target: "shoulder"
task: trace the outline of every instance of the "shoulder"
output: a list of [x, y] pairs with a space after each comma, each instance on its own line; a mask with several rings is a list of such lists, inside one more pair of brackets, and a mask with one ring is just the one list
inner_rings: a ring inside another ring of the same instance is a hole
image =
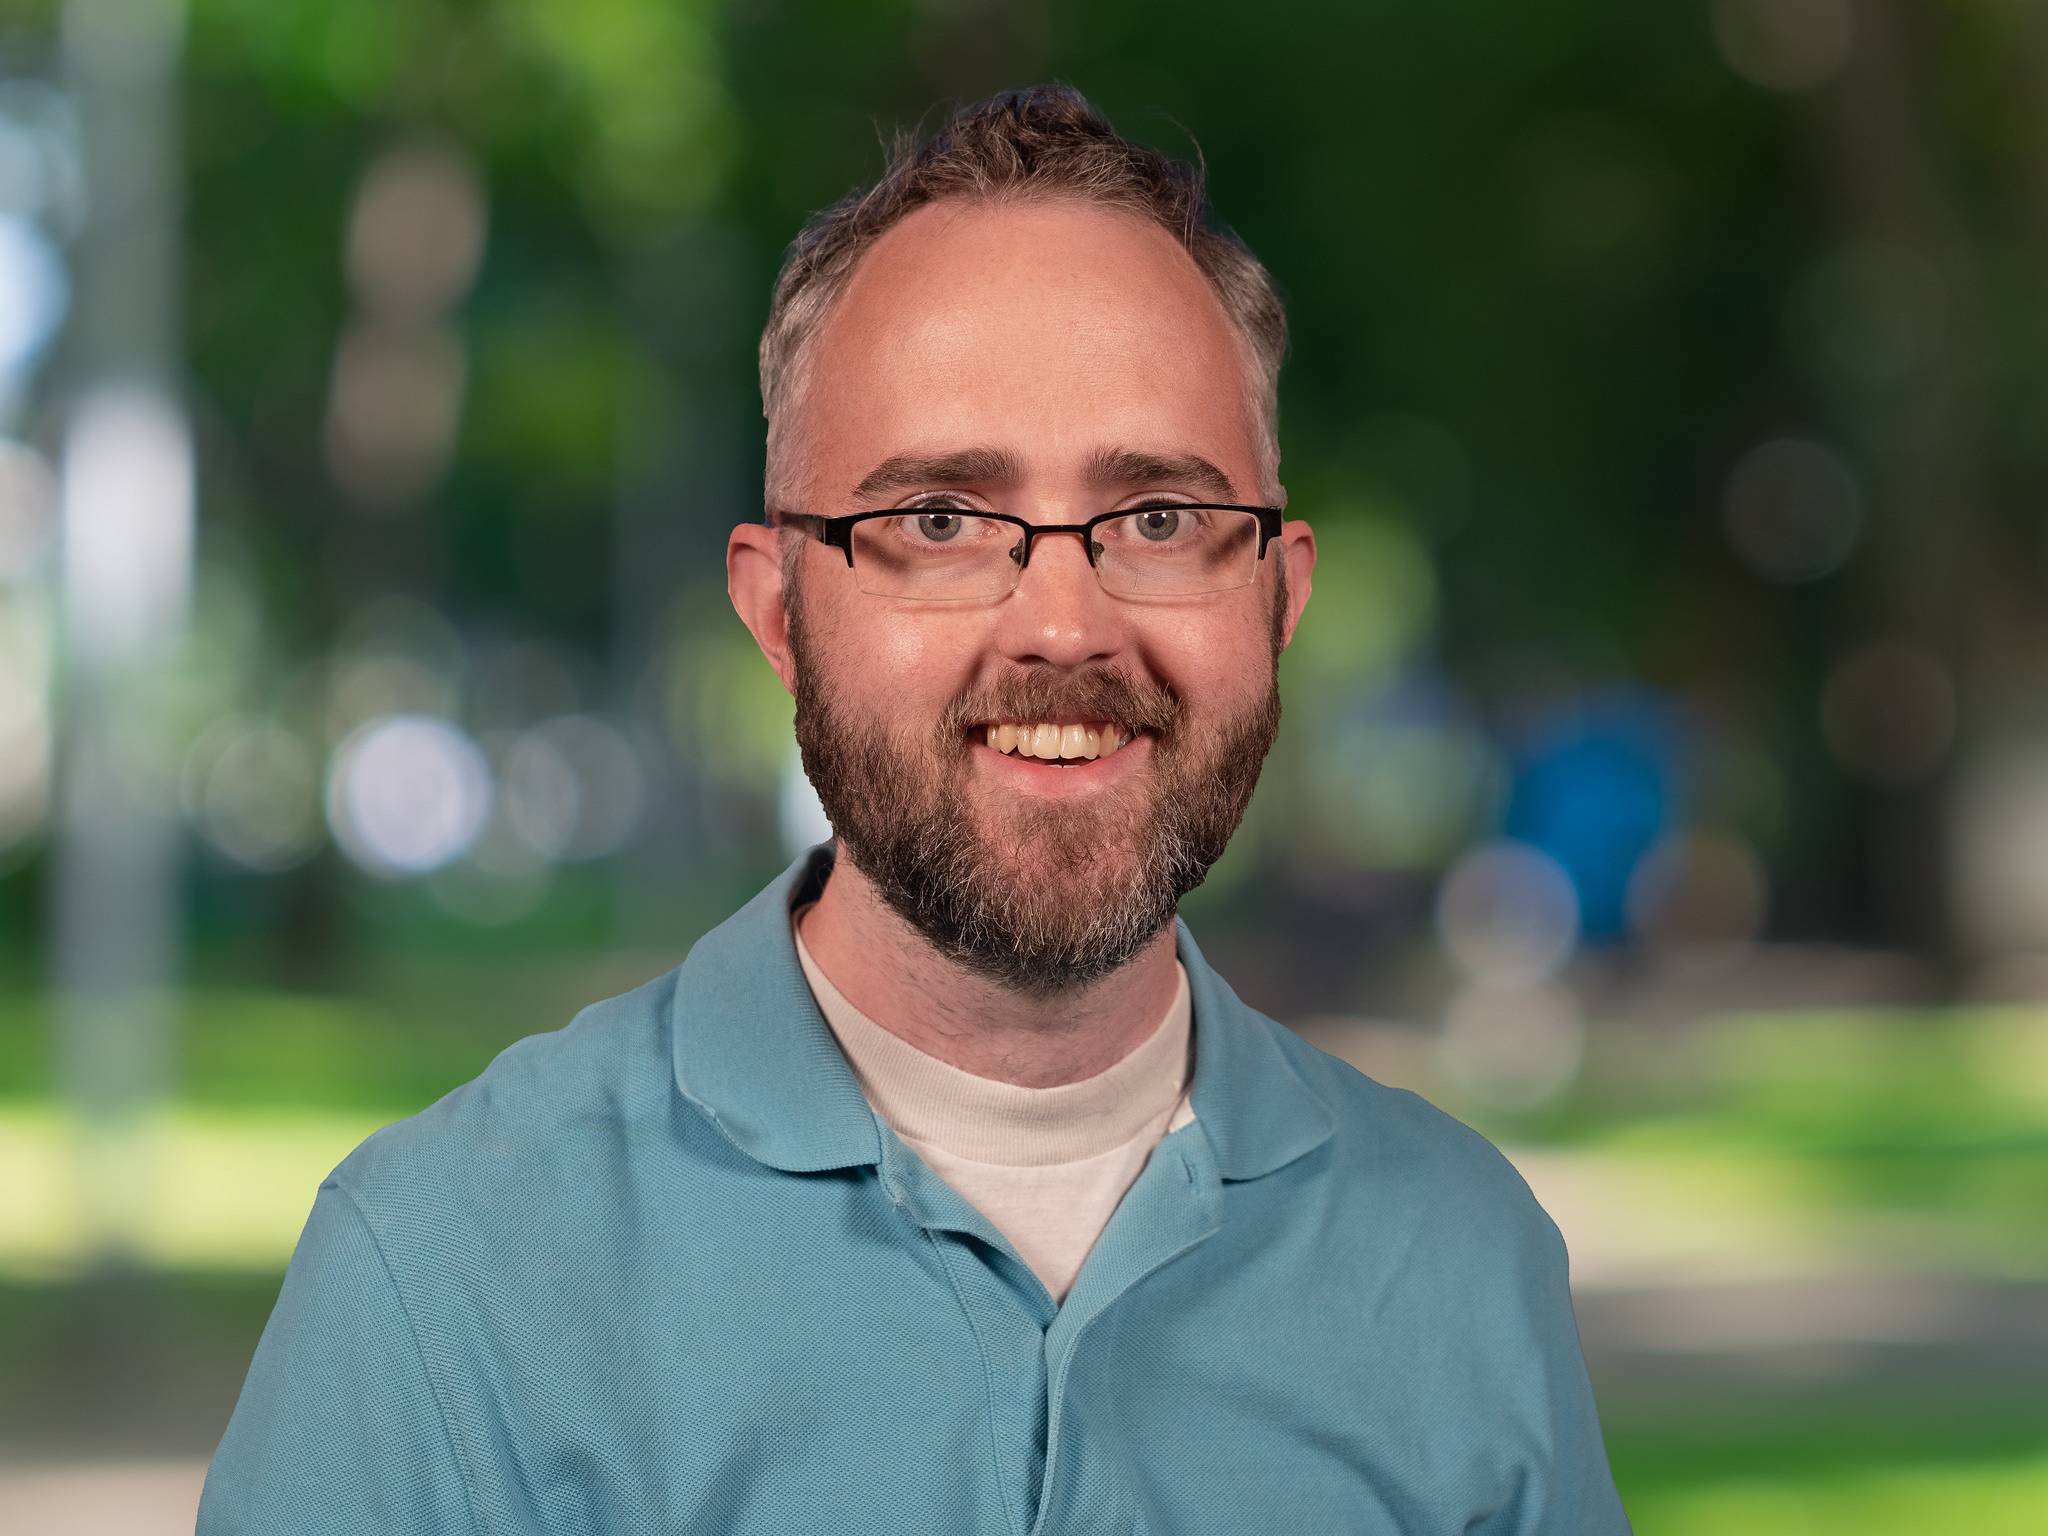
[[1505, 1227], [1538, 1247], [1559, 1241], [1556, 1228], [1513, 1163], [1487, 1137], [1412, 1090], [1386, 1085], [1269, 1019], [1262, 1021], [1273, 1030], [1287, 1059], [1336, 1120], [1331, 1145], [1339, 1178], [1377, 1203], [1392, 1203], [1430, 1214], [1436, 1220], [1498, 1235]]
[[453, 1205], [492, 1198], [517, 1187], [545, 1186], [572, 1172], [594, 1173], [652, 1117], [666, 1117], [671, 1094], [670, 1019], [676, 973], [673, 969], [637, 988], [582, 1009], [564, 1028], [523, 1038], [501, 1052], [482, 1073], [417, 1114], [378, 1130], [337, 1166], [327, 1181], [349, 1194], [375, 1228], [406, 1211], [445, 1217]]

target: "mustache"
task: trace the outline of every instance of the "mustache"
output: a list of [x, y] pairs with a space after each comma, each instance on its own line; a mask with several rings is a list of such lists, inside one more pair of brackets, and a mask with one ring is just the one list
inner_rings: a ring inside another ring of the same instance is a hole
[[961, 696], [944, 713], [938, 726], [941, 739], [950, 743], [975, 727], [989, 721], [1106, 720], [1168, 736], [1179, 726], [1185, 708], [1177, 694], [1163, 686], [1141, 682], [1123, 668], [1107, 665], [1073, 673], [1026, 673], [989, 688]]

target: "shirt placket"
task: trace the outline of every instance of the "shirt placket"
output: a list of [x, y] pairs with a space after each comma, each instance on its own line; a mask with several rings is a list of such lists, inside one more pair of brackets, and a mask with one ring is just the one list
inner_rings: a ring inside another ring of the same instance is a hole
[[1187, 1252], [1221, 1227], [1221, 1174], [1198, 1121], [1162, 1141], [1105, 1226], [1062, 1305], [1057, 1305], [998, 1228], [896, 1139], [886, 1134], [880, 1173], [893, 1201], [933, 1241], [980, 1348], [987, 1371], [991, 1460], [1003, 1496], [1006, 1536], [1059, 1536], [1063, 1533], [1136, 1530], [1135, 1493], [1124, 1476], [1063, 1433], [1065, 1387], [1092, 1324], [1120, 1302], [1149, 1274]]

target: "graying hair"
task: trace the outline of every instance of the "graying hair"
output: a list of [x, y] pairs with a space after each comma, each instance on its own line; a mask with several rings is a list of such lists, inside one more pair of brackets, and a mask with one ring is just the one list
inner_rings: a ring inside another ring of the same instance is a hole
[[959, 109], [922, 145], [913, 134], [898, 134], [883, 177], [814, 216], [789, 247], [777, 280], [760, 345], [760, 382], [767, 423], [767, 483], [771, 501], [792, 491], [789, 434], [815, 336], [863, 256], [887, 230], [920, 206], [941, 201], [986, 202], [1069, 199], [1135, 214], [1164, 229], [1188, 252], [1217, 295], [1246, 352], [1247, 404], [1257, 443], [1262, 495], [1278, 496], [1277, 384], [1288, 336], [1284, 307], [1268, 272], [1241, 240], [1212, 217], [1202, 163], [1189, 165], [1123, 139], [1076, 89], [1055, 83], [1001, 94]]

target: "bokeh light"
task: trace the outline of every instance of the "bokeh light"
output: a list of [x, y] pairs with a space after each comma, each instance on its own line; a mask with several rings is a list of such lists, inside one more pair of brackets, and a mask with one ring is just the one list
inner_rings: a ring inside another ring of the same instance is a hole
[[180, 412], [159, 393], [134, 386], [114, 386], [86, 398], [75, 409], [66, 437], [62, 463], [62, 565], [67, 629], [86, 657], [103, 660], [137, 656], [172, 635], [183, 623], [189, 591], [195, 513], [193, 449]]
[[196, 739], [187, 754], [184, 794], [186, 810], [211, 846], [234, 863], [256, 871], [278, 871], [302, 862], [317, 850], [323, 836], [318, 765], [311, 749], [296, 735], [277, 721], [235, 716], [218, 720]]
[[0, 381], [24, 371], [56, 332], [69, 301], [68, 274], [48, 236], [33, 220], [0, 210]]
[[486, 210], [479, 169], [457, 146], [443, 142], [414, 142], [394, 147], [371, 165], [356, 196], [345, 244], [345, 267], [358, 306], [336, 349], [324, 438], [329, 468], [342, 489], [362, 505], [387, 509], [415, 501], [441, 481], [451, 461], [463, 410], [468, 367], [467, 348], [447, 320], [474, 280], [485, 248]]
[[1659, 957], [1697, 970], [1723, 969], [1739, 963], [1763, 931], [1768, 902], [1768, 878], [1760, 855], [1747, 841], [1732, 834], [1705, 829], [1691, 829], [1662, 838], [1645, 853], [1630, 880], [1626, 899], [1630, 929]]
[[491, 810], [492, 786], [488, 764], [480, 748], [451, 721], [426, 715], [401, 715], [374, 720], [357, 729], [336, 750], [329, 769], [325, 800], [328, 823], [339, 846], [362, 870], [385, 879], [427, 874], [461, 856], [477, 838]]
[[1309, 727], [1313, 740], [1302, 756], [1316, 814], [1294, 821], [1292, 842], [1303, 858], [1349, 861], [1375, 869], [1440, 870], [1498, 805], [1506, 783], [1500, 754], [1443, 679], [1419, 677], [1348, 705], [1322, 711]]
[[346, 242], [346, 272], [358, 301], [366, 309], [392, 319], [433, 317], [458, 303], [474, 279], [485, 247], [486, 209], [480, 178], [473, 161], [455, 145], [437, 142], [403, 144], [378, 159], [366, 174], [352, 210]]
[[1558, 861], [1531, 845], [1502, 839], [1470, 850], [1455, 863], [1440, 887], [1436, 911], [1437, 930], [1443, 947], [1469, 978], [1496, 988], [1534, 985], [1554, 975], [1571, 956], [1579, 936], [1579, 905], [1570, 876]]
[[1842, 68], [1855, 37], [1850, 0], [1713, 0], [1712, 17], [1714, 37], [1729, 68], [1747, 81], [1775, 92], [1802, 93], [1814, 90], [1830, 81]]
[[571, 715], [548, 720], [520, 735], [506, 756], [503, 788], [510, 825], [545, 859], [572, 861], [597, 858], [616, 851], [630, 835], [642, 814], [645, 778], [631, 746], [619, 731], [594, 717]]
[[370, 323], [353, 326], [342, 338], [335, 360], [325, 442], [329, 465], [338, 483], [366, 505], [385, 506], [406, 502], [428, 491], [442, 476], [452, 458], [468, 367], [462, 343], [450, 332], [439, 328], [407, 328]]
[[536, 855], [544, 859], [560, 858], [574, 834], [581, 814], [582, 790], [574, 767], [548, 736], [532, 731], [520, 734], [502, 753], [501, 792], [508, 826]]
[[1770, 580], [1792, 583], [1814, 580], [1838, 570], [1854, 551], [1863, 523], [1857, 484], [1840, 455], [1810, 439], [1780, 437], [1748, 451], [1731, 471], [1723, 499], [1724, 522], [1732, 545], [1746, 562]]

